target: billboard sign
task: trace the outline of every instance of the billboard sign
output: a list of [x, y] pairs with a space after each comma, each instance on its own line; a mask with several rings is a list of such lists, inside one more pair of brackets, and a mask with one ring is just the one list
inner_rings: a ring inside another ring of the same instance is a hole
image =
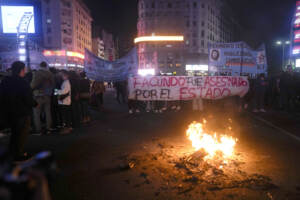
[[34, 34], [35, 33], [36, 33], [35, 27], [34, 10], [34, 6], [1, 6], [2, 22], [2, 30], [4, 34], [16, 34], [17, 32], [17, 28], [22, 18], [25, 14], [31, 14], [34, 16], [33, 17], [30, 22], [28, 29], [28, 33]]

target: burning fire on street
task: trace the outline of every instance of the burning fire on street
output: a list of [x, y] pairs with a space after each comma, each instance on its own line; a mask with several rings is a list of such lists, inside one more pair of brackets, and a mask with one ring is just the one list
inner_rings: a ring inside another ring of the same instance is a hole
[[204, 158], [204, 160], [211, 159], [215, 158], [217, 156], [219, 159], [222, 158], [226, 161], [226, 159], [231, 158], [234, 154], [234, 149], [238, 140], [232, 137], [233, 136], [228, 136], [224, 134], [219, 135], [216, 133], [212, 134], [206, 133], [205, 128], [206, 120], [203, 120], [203, 123], [200, 123], [194, 122], [191, 124], [186, 132], [186, 134], [188, 138], [192, 143], [193, 149], [194, 147], [195, 151], [204, 150], [207, 154]]
[[[121, 165], [122, 169], [131, 169], [137, 172], [140, 181], [136, 182], [133, 186], [137, 188], [152, 184], [156, 187], [155, 197], [160, 196], [162, 200], [173, 195], [174, 200], [179, 195], [183, 195], [190, 200], [192, 196], [209, 198], [209, 195], [220, 195], [222, 198], [228, 191], [247, 190], [254, 192], [257, 197], [264, 195], [271, 194], [270, 192], [277, 188], [269, 177], [263, 175], [247, 173], [244, 167], [247, 163], [246, 157], [237, 149], [238, 140], [234, 135], [239, 134], [230, 126], [234, 125], [230, 118], [226, 123], [223, 119], [223, 126], [220, 121], [212, 119], [211, 121], [193, 122], [188, 126], [186, 132], [174, 141], [153, 138], [152, 143], [143, 146], [142, 151], [129, 155], [125, 157], [127, 164]], [[235, 199], [242, 199], [236, 192], [237, 195]], [[183, 142], [182, 137], [186, 138], [186, 142]]]

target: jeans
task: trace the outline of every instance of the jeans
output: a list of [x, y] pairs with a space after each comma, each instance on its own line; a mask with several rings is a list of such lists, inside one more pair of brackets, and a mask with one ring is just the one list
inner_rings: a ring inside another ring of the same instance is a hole
[[103, 97], [103, 93], [100, 93], [96, 95], [96, 100], [98, 109], [100, 110], [102, 107], [104, 102]]
[[121, 105], [121, 103], [120, 96], [122, 100], [122, 103], [124, 103], [125, 105], [126, 101], [126, 92], [125, 91], [121, 89], [117, 89], [116, 94], [117, 92], [117, 98], [116, 96], [118, 103], [120, 103]]
[[15, 159], [24, 154], [24, 149], [25, 143], [29, 134], [30, 130], [31, 120], [30, 116], [27, 116], [19, 118], [14, 118], [10, 120], [11, 131], [11, 135], [10, 139], [9, 148], [10, 153], [13, 157]]
[[69, 105], [59, 105], [59, 109], [62, 117], [62, 122], [67, 126], [65, 127], [71, 128], [72, 115], [71, 110], [71, 106]]
[[262, 92], [257, 92], [256, 94], [255, 92], [254, 105], [254, 109], [263, 109], [264, 107], [264, 100], [265, 96], [264, 94], [266, 93]]
[[90, 116], [88, 108], [88, 100], [80, 100], [81, 112], [81, 120], [83, 120]]
[[80, 104], [78, 100], [72, 100], [71, 108], [72, 120], [72, 126], [73, 128], [77, 128], [80, 127], [80, 115], [81, 117], [80, 108]]
[[51, 97], [49, 96], [42, 96], [40, 97], [36, 97], [36, 100], [39, 106], [33, 109], [34, 122], [35, 128], [36, 131], [39, 132], [41, 131], [41, 112], [44, 112], [46, 117], [46, 128], [49, 129], [51, 128], [52, 124], [51, 107]]

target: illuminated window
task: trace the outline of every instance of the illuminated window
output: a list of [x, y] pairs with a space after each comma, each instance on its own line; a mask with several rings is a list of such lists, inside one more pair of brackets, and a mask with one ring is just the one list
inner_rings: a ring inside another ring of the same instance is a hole
[[181, 67], [182, 65], [180, 63], [176, 63], [176, 67]]

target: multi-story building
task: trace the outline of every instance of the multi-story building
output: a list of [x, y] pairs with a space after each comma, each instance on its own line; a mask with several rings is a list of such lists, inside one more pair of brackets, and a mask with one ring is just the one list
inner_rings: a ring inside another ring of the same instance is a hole
[[[297, 1], [296, 4], [295, 14], [294, 14], [291, 26], [291, 36], [290, 40], [292, 40], [288, 43], [292, 44], [290, 46], [290, 50], [288, 53], [290, 59], [289, 63], [293, 63], [296, 69], [296, 71], [300, 71], [300, 1]], [[283, 48], [283, 52], [285, 50], [285, 46], [286, 44], [284, 42], [281, 44]], [[284, 57], [283, 59], [283, 66], [284, 64]], [[282, 69], [285, 70], [287, 69]]]
[[138, 38], [134, 41], [136, 42], [138, 49], [139, 69], [142, 75], [146, 72], [152, 74], [172, 74], [175, 72], [182, 71], [183, 61], [183, 52], [184, 44], [183, 40], [184, 20], [184, 1], [162, 1], [140, 0], [138, 5], [139, 15], [137, 28], [138, 30]]
[[91, 24], [92, 20], [90, 12], [83, 2], [80, 0], [42, 0], [42, 18], [43, 24], [44, 44], [45, 48], [52, 49], [61, 49], [79, 52], [84, 53], [85, 48], [91, 50], [92, 43], [91, 39]]
[[101, 58], [105, 60], [112, 61], [116, 60], [117, 56], [116, 50], [116, 46], [114, 38], [112, 34], [106, 31], [99, 26], [94, 26], [93, 28], [92, 35], [93, 41], [94, 41], [92, 45], [93, 51], [94, 54]]
[[218, 0], [170, 0], [166, 1], [156, 0], [139, 0], [138, 38], [154, 35], [165, 36], [184, 36], [184, 42], [172, 41], [155, 41], [138, 42], [139, 69], [150, 68], [154, 68], [156, 72], [163, 72], [160, 74], [175, 72], [172, 74], [186, 74], [186, 65], [197, 65], [204, 69], [208, 68], [208, 47], [209, 43], [220, 42], [231, 42], [239, 39], [239, 26], [232, 16], [232, 12], [226, 1]]
[[[55, 52], [47, 51], [46, 56], [50, 57], [62, 55], [61, 57], [66, 56], [67, 63], [71, 63], [70, 65], [74, 66], [74, 62], [82, 65], [84, 56], [83, 56], [85, 49], [92, 50], [92, 30], [91, 26], [92, 18], [89, 10], [84, 3], [80, 0], [41, 0], [42, 4], [42, 18], [44, 45], [45, 48], [49, 50], [55, 50]], [[54, 65], [63, 64], [55, 62]]]
[[92, 52], [98, 57], [102, 59], [105, 59], [104, 47], [104, 43], [102, 39], [99, 37], [93, 37], [92, 40]]

